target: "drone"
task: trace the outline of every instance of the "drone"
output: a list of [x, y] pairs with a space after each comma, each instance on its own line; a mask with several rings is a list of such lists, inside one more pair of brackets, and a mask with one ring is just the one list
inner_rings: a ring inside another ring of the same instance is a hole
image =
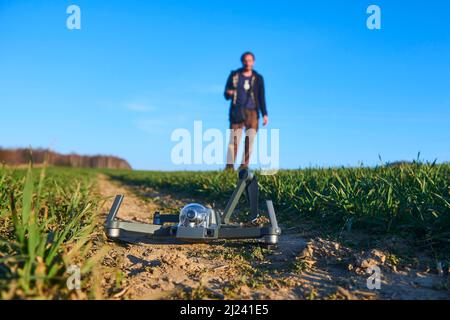
[[[205, 242], [221, 239], [256, 239], [269, 247], [276, 247], [281, 230], [278, 224], [272, 200], [266, 200], [268, 225], [258, 224], [257, 220], [262, 216], [259, 207], [259, 188], [256, 176], [249, 169], [243, 169], [239, 172], [237, 185], [223, 212], [195, 203], [188, 204], [182, 208], [179, 214], [162, 214], [155, 211], [152, 224], [124, 221], [117, 218], [120, 207], [124, 199], [124, 195], [117, 195], [106, 219], [105, 232], [109, 239], [120, 241], [124, 232], [142, 235], [156, 239], [173, 238], [186, 241]], [[233, 223], [231, 219], [244, 192], [250, 208], [249, 221], [237, 223]]]

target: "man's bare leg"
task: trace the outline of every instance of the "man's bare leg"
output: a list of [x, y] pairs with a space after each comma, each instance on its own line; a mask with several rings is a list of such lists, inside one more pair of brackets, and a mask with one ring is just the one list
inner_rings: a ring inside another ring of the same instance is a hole
[[250, 160], [253, 150], [253, 146], [257, 131], [256, 129], [250, 128], [252, 129], [247, 129], [245, 133], [245, 137], [244, 152], [240, 169], [247, 168], [248, 168]]
[[246, 127], [245, 138], [244, 151], [240, 169], [248, 168], [251, 155], [253, 151], [253, 144], [258, 130], [259, 122], [258, 115], [255, 110], [245, 110], [246, 114], [245, 129]]
[[230, 131], [230, 139], [228, 147], [227, 155], [227, 159], [226, 170], [234, 170], [234, 165], [236, 157], [237, 157], [238, 149], [239, 144], [242, 138], [243, 124], [233, 124]]

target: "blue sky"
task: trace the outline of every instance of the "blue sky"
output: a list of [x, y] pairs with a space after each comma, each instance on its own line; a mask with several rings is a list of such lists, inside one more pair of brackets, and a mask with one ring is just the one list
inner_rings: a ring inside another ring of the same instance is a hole
[[[243, 51], [252, 50], [256, 55], [256, 69], [265, 76], [270, 127], [280, 129], [280, 164], [283, 169], [312, 166], [373, 165], [379, 163], [378, 154], [385, 161], [414, 159], [419, 151], [424, 160], [450, 161], [450, 33], [449, 29], [450, 3], [446, 1], [360, 1], [253, 1], [186, 1], [110, 1], [90, 0], [56, 1], [32, 0], [14, 1], [0, 0], [0, 147], [50, 147], [60, 152], [76, 152], [84, 154], [113, 154], [126, 158], [134, 168], [163, 170], [186, 169], [215, 169], [219, 166], [174, 166], [169, 155], [175, 143], [170, 140], [171, 132], [178, 127], [193, 130], [194, 120], [202, 120], [205, 128], [227, 129], [228, 105], [221, 93], [230, 70], [239, 67], [239, 56]], [[82, 30], [66, 29], [66, 7], [76, 3], [81, 9]], [[380, 5], [382, 12], [382, 30], [368, 30], [366, 9], [371, 4]]]

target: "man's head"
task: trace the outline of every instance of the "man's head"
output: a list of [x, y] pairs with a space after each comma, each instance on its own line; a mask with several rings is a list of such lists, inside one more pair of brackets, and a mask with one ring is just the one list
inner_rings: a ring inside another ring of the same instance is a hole
[[241, 61], [244, 69], [248, 71], [252, 70], [255, 62], [255, 57], [253, 53], [251, 52], [245, 52], [241, 57]]

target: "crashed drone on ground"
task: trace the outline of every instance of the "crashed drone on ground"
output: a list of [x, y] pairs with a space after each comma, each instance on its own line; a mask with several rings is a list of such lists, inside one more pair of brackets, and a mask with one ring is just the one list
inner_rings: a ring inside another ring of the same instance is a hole
[[[121, 236], [125, 233], [134, 233], [155, 238], [174, 238], [182, 240], [199, 241], [206, 241], [220, 239], [258, 239], [264, 244], [271, 246], [276, 245], [281, 231], [278, 225], [272, 201], [266, 201], [269, 226], [262, 226], [255, 223], [262, 214], [258, 209], [259, 195], [259, 190], [256, 176], [246, 169], [239, 171], [239, 179], [236, 187], [225, 209], [222, 213], [216, 210], [195, 203], [186, 205], [179, 214], [166, 214], [154, 213], [153, 224], [149, 224], [124, 221], [116, 218], [124, 197], [123, 195], [117, 195], [107, 217], [105, 227], [107, 236], [112, 240], [121, 240]], [[250, 220], [245, 223], [232, 223], [230, 220], [244, 191], [250, 207]]]

